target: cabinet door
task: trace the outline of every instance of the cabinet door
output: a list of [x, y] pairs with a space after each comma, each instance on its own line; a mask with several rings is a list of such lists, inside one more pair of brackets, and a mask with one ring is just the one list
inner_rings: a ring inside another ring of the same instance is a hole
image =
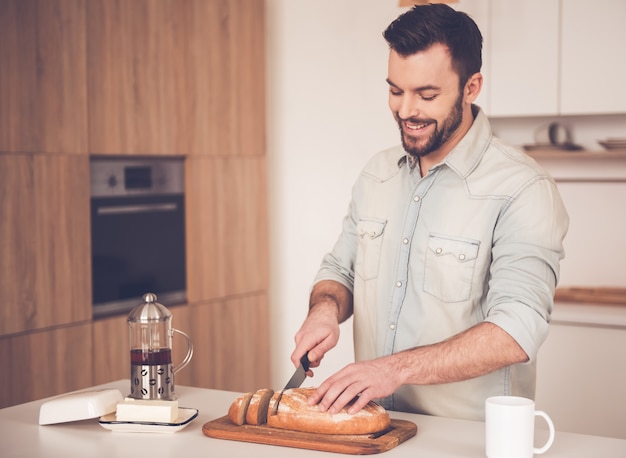
[[201, 1], [187, 2], [140, 0], [90, 0], [87, 4], [89, 122], [90, 151], [103, 154], [176, 155], [263, 155], [265, 147], [265, 73], [264, 4], [262, 0]]
[[[615, 327], [553, 322], [550, 326], [550, 332], [537, 357], [537, 381], [536, 398], [537, 408], [548, 412], [559, 431], [614, 437], [626, 439], [626, 353], [626, 329], [617, 325]], [[584, 316], [584, 312], [579, 312], [576, 317]]]
[[188, 120], [184, 126], [186, 135], [190, 142], [188, 155], [265, 155], [265, 29], [264, 25], [265, 5], [264, 0], [230, 0], [226, 1], [190, 1], [187, 26], [189, 54], [185, 76], [188, 104], [187, 108]]
[[85, 20], [85, 0], [1, 0], [0, 8], [0, 151], [25, 152], [33, 151], [59, 153], [87, 153], [87, 122]]
[[266, 290], [268, 282], [268, 226], [267, 215], [266, 158], [257, 156], [216, 158], [204, 156], [191, 156], [186, 160], [186, 197], [187, 265], [188, 299], [190, 303], [251, 292]]
[[[269, 368], [269, 343], [268, 302], [266, 293], [259, 293], [191, 306], [191, 320], [189, 333], [194, 343], [194, 356], [189, 366], [180, 371], [186, 377], [191, 376], [194, 386], [235, 391], [253, 391], [270, 385]], [[181, 383], [177, 377], [177, 384]]]
[[126, 315], [122, 315], [93, 321], [93, 383], [97, 385], [121, 379], [128, 379], [130, 375], [130, 359], [129, 330]]
[[[10, 355], [1, 373], [0, 382], [4, 387], [1, 391], [0, 407], [18, 404], [92, 386], [92, 368], [91, 323], [60, 328], [0, 339], [0, 355]], [[6, 393], [10, 396], [7, 400]]]
[[87, 3], [88, 79], [89, 111], [89, 140], [91, 152], [121, 154], [183, 154], [187, 152], [185, 140], [187, 125], [185, 114], [185, 94], [184, 79], [187, 39], [185, 17], [188, 2], [137, 0], [91, 0]]
[[88, 157], [84, 155], [12, 154], [0, 154], [0, 266], [0, 335], [15, 333], [91, 319], [91, 276], [89, 210], [89, 178]]
[[624, 47], [626, 43], [626, 2], [622, 0], [597, 0], [593, 2], [564, 0], [562, 4], [562, 59], [561, 110], [562, 114], [609, 114], [626, 113], [626, 93], [624, 86], [626, 79], [626, 61]]
[[494, 116], [556, 115], [558, 111], [559, 49], [559, 0], [491, 0], [491, 30], [487, 39], [490, 44], [489, 67], [490, 80], [485, 83], [488, 91], [490, 104], [488, 114]]

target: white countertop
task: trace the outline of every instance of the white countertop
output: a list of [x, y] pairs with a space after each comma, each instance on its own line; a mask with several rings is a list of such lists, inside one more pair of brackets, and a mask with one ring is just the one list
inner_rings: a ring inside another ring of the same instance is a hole
[[[110, 432], [99, 425], [97, 419], [43, 426], [38, 425], [39, 408], [45, 400], [32, 402], [0, 410], [0, 441], [3, 457], [125, 457], [129, 456], [158, 457], [182, 456], [187, 457], [252, 457], [291, 458], [351, 456], [347, 455], [215, 439], [205, 436], [202, 432], [202, 425], [209, 421], [224, 416], [237, 393], [180, 386], [176, 389], [180, 406], [200, 409], [198, 417], [183, 430], [171, 434], [124, 432]], [[417, 435], [392, 450], [382, 453], [386, 457], [420, 457], [431, 458], [454, 457], [484, 457], [484, 423], [394, 412], [390, 412], [392, 418], [414, 421], [418, 428]], [[543, 455], [547, 458], [565, 457], [570, 458], [582, 457], [626, 458], [626, 440], [561, 432], [557, 432], [555, 441], [551, 449]], [[92, 388], [116, 388], [126, 395], [129, 383], [126, 379]], [[544, 440], [546, 432], [538, 427], [536, 436], [537, 444]]]
[[622, 305], [590, 304], [570, 302], [555, 302], [551, 318], [551, 323], [558, 324], [597, 326], [620, 328], [626, 329], [626, 306]]

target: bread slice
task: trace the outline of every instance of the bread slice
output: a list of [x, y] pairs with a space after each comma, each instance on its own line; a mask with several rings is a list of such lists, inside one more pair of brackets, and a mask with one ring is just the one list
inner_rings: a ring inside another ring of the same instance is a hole
[[254, 393], [253, 392], [249, 392], [239, 396], [234, 400], [229, 409], [228, 414], [228, 419], [236, 425], [241, 425], [245, 424], [246, 420], [246, 416], [250, 401]]
[[267, 422], [269, 402], [275, 392], [271, 389], [261, 389], [256, 391], [252, 397], [249, 404], [246, 415], [246, 423], [252, 425], [261, 425]]
[[279, 403], [277, 413], [272, 415], [273, 409], [280, 393], [276, 393], [270, 401], [269, 409], [270, 414], [267, 418], [268, 426], [283, 429], [324, 434], [363, 435], [381, 431], [389, 427], [391, 420], [386, 410], [381, 406], [371, 401], [360, 411], [355, 414], [348, 414], [349, 405], [336, 414], [321, 411], [318, 405], [309, 406], [307, 402], [308, 397], [314, 392], [316, 388], [295, 388], [284, 391]]

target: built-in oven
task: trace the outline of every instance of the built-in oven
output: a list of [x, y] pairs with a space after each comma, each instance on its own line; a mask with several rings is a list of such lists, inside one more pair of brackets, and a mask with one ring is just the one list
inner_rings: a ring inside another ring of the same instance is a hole
[[117, 158], [93, 157], [90, 164], [91, 182], [91, 227], [92, 261], [93, 312], [95, 318], [115, 314], [127, 313], [140, 302], [144, 293], [151, 292], [156, 294], [160, 303], [173, 305], [186, 302], [185, 221], [184, 190], [184, 160], [180, 158]]

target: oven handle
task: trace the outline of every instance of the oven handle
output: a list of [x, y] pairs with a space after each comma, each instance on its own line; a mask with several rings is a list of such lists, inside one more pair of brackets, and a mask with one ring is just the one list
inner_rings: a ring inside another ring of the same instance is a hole
[[151, 204], [133, 205], [111, 206], [107, 206], [97, 207], [97, 215], [105, 215], [128, 214], [135, 213], [158, 212], [165, 212], [176, 211], [179, 206], [175, 203], [164, 203], [160, 204]]

